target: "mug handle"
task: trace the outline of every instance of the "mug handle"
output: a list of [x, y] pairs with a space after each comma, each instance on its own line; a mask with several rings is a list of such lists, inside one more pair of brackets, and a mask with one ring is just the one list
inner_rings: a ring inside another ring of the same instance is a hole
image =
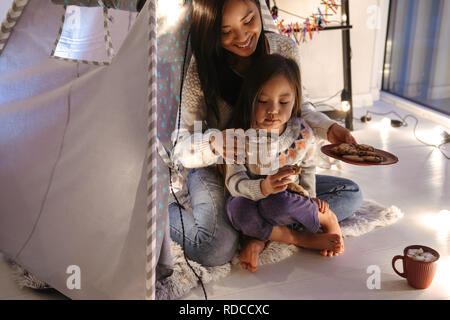
[[[395, 266], [395, 262], [399, 259], [403, 259], [401, 260], [404, 262], [404, 257], [399, 255], [398, 255], [396, 256], [392, 259], [392, 266], [395, 272], [400, 276], [404, 278], [406, 278], [406, 272], [405, 267], [404, 269], [403, 267], [404, 271], [405, 272], [401, 273], [399, 271], [398, 272]], [[405, 266], [404, 263], [403, 263], [403, 266]]]

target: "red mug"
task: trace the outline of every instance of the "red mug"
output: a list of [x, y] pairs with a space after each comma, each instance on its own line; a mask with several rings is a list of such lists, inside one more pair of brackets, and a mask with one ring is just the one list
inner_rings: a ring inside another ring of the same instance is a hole
[[[436, 263], [440, 256], [438, 252], [431, 248], [425, 246], [419, 245], [414, 245], [404, 248], [404, 256], [396, 255], [392, 260], [392, 266], [395, 272], [400, 276], [407, 279], [408, 284], [413, 287], [417, 289], [424, 289], [428, 288], [431, 284], [435, 275], [437, 267]], [[424, 252], [428, 252], [433, 254], [437, 259], [431, 262], [419, 261], [413, 259], [407, 256], [409, 249], [423, 249]], [[395, 267], [395, 263], [398, 259], [402, 259], [403, 263], [403, 273], [400, 273]]]

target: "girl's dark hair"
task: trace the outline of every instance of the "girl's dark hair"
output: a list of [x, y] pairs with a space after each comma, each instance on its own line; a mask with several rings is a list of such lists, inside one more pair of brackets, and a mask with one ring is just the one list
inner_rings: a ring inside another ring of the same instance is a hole
[[[234, 73], [231, 69], [226, 60], [226, 53], [221, 44], [221, 35], [222, 17], [224, 5], [227, 0], [193, 0], [192, 9], [191, 34], [191, 44], [193, 53], [196, 59], [199, 77], [207, 108], [207, 117], [214, 116], [219, 124], [220, 118], [217, 102], [217, 98], [220, 97], [228, 103], [231, 107], [235, 107], [242, 84], [243, 79]], [[259, 57], [266, 54], [266, 48], [263, 28], [255, 51], [252, 56]], [[261, 26], [263, 25], [260, 5], [258, 0], [244, 0], [254, 2], [258, 8], [260, 14]]]
[[297, 63], [293, 60], [277, 54], [263, 56], [253, 63], [243, 84], [239, 99], [233, 111], [232, 117], [230, 121], [229, 128], [241, 128], [245, 130], [251, 128], [254, 121], [255, 107], [255, 103], [265, 83], [274, 76], [283, 75], [293, 87], [295, 91], [295, 102], [291, 116], [300, 116], [302, 100], [302, 91], [300, 71]]

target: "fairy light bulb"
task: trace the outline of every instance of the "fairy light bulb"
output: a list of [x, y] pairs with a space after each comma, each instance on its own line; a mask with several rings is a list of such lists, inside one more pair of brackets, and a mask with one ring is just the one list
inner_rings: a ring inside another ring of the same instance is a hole
[[163, 17], [166, 19], [166, 23], [170, 26], [171, 26], [175, 25], [180, 15], [183, 11], [183, 8], [182, 1], [178, 0], [158, 0], [157, 4], [157, 8], [158, 16]]
[[424, 141], [430, 144], [437, 146], [443, 143], [444, 141], [444, 134], [447, 130], [445, 128], [439, 125], [440, 126], [437, 126], [432, 129], [428, 129], [422, 130], [418, 132], [418, 136]]
[[347, 112], [350, 110], [351, 106], [350, 107], [350, 102], [348, 101], [342, 101], [341, 107], [342, 111]]
[[444, 127], [439, 125], [433, 129], [433, 135], [435, 140], [441, 142], [444, 140], [444, 134], [446, 131]]
[[381, 122], [383, 128], [390, 128], [391, 126], [391, 119], [387, 118], [383, 118]]

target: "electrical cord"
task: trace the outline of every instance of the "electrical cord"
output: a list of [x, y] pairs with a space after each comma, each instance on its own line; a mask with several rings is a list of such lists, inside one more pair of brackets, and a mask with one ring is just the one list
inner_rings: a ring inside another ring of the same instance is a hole
[[326, 99], [321, 101], [315, 102], [312, 104], [319, 105], [323, 103], [327, 102], [337, 96], [342, 93], [343, 90], [340, 90], [332, 96]]
[[[200, 276], [196, 273], [194, 269], [189, 262], [185, 250], [185, 231], [183, 218], [181, 209], [182, 207], [177, 197], [176, 196], [172, 186], [172, 168], [169, 167], [169, 180], [170, 190], [177, 204], [179, 211], [180, 218], [182, 227], [183, 241], [182, 245], [183, 253], [186, 263], [197, 278], [201, 286], [206, 300], [208, 300], [206, 291], [203, 283]], [[184, 77], [187, 55], [188, 48], [191, 32], [189, 31], [187, 38], [182, 69], [182, 74], [180, 86], [179, 97], [178, 119], [177, 126], [177, 132], [176, 139], [174, 143], [173, 150], [177, 144], [179, 137], [180, 126], [181, 120], [181, 114], [182, 94], [182, 90], [184, 82]]]
[[450, 143], [450, 137], [446, 134], [444, 142], [438, 145], [428, 143], [422, 140], [417, 136], [416, 131], [419, 121], [415, 116], [409, 114], [403, 117], [396, 112], [392, 111], [385, 113], [378, 113], [370, 111], [367, 111], [366, 115], [359, 119], [361, 122], [365, 122], [370, 121], [368, 117], [370, 114], [384, 116], [391, 114], [396, 115], [400, 120], [391, 120], [391, 124], [397, 127], [408, 127], [408, 123], [406, 121], [407, 118], [414, 118], [415, 122], [413, 133], [417, 141], [427, 146], [435, 147], [442, 153], [444, 157], [449, 161], [450, 157], [446, 155], [444, 151], [442, 150], [442, 146], [446, 145], [446, 144]]
[[332, 110], [337, 111], [342, 111], [333, 106], [329, 104], [324, 103], [327, 102], [342, 93], [343, 90], [341, 90], [336, 93], [328, 98], [327, 99], [316, 102], [307, 101], [306, 103], [308, 103], [312, 105], [313, 107], [317, 109], [320, 106], [326, 106], [331, 108]]
[[[392, 114], [396, 115], [400, 120], [391, 120], [392, 126], [397, 127], [408, 127], [408, 123], [405, 120], [408, 118], [413, 118], [416, 122], [413, 131], [414, 137], [415, 135], [416, 140], [425, 145], [437, 148], [443, 155], [446, 159], [450, 159], [450, 157], [446, 155], [442, 148], [446, 144], [450, 143], [450, 134], [446, 132], [444, 138], [444, 142], [438, 145], [428, 143], [422, 140], [417, 136], [416, 131], [419, 121], [415, 116], [409, 114], [403, 117], [395, 111], [391, 111], [386, 113], [378, 113], [370, 111], [367, 111], [366, 116], [359, 118], [353, 117], [354, 120], [357, 120], [362, 122], [366, 122], [370, 121], [369, 113], [370, 114], [384, 116]], [[317, 103], [308, 102], [316, 108], [319, 106], [326, 106], [331, 108], [337, 111], [341, 111], [334, 107], [334, 106], [322, 103], [323, 102], [315, 102]], [[328, 101], [337, 95], [336, 93], [334, 96], [324, 101]], [[363, 117], [367, 120], [362, 121]], [[343, 122], [340, 118], [338, 121]]]

